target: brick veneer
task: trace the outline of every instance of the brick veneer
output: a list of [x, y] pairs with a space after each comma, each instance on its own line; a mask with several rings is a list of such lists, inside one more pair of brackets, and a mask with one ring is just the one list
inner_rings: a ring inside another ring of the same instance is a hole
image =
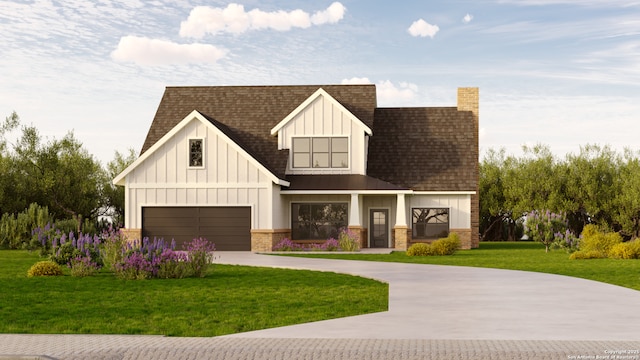
[[407, 250], [410, 240], [410, 235], [409, 230], [407, 226], [396, 226], [393, 228], [394, 234], [394, 249], [402, 251]]
[[120, 228], [120, 233], [123, 238], [128, 241], [139, 240], [142, 238], [142, 229], [128, 228]]
[[469, 111], [473, 114], [474, 120], [474, 141], [473, 148], [475, 159], [478, 159], [474, 165], [475, 189], [475, 194], [471, 196], [471, 231], [469, 244], [470, 248], [475, 248], [479, 247], [479, 165], [479, 141], [478, 137], [479, 131], [479, 89], [476, 87], [472, 87], [468, 88], [458, 88], [457, 107], [459, 111]]
[[368, 247], [367, 240], [367, 230], [360, 226], [349, 226], [348, 229], [355, 233], [358, 238], [358, 240], [360, 244], [360, 248], [364, 248]]
[[251, 251], [256, 252], [272, 252], [273, 246], [285, 238], [291, 238], [291, 229], [278, 229], [274, 230], [268, 229], [255, 229], [251, 231]]

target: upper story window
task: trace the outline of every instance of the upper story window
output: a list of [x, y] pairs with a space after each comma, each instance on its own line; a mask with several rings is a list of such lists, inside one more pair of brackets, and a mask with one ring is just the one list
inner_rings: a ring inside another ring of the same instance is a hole
[[349, 164], [349, 146], [347, 137], [297, 137], [292, 139], [293, 168], [348, 168]]
[[189, 168], [199, 168], [204, 167], [204, 139], [189, 139]]

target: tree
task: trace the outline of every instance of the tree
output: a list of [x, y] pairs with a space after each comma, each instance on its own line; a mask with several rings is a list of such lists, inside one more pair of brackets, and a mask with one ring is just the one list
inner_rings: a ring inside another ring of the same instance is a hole
[[[22, 133], [10, 152], [3, 140], [2, 166], [4, 171], [2, 178], [2, 198], [0, 198], [0, 209], [4, 213], [17, 213], [23, 210], [33, 202], [48, 207], [51, 214], [57, 219], [82, 217], [96, 219], [102, 205], [101, 180], [104, 175], [101, 165], [80, 144], [71, 131], [61, 140], [43, 141], [37, 129], [32, 126], [21, 126]], [[19, 125], [18, 117], [14, 114], [11, 119], [7, 118], [2, 128], [15, 128]]]
[[579, 233], [586, 224], [593, 223], [606, 227], [611, 227], [613, 222], [613, 216], [616, 211], [615, 200], [620, 191], [619, 184], [619, 169], [620, 157], [608, 146], [588, 145], [580, 147], [579, 155], [568, 154], [566, 158], [566, 186], [564, 203], [562, 204], [563, 210], [567, 212], [571, 221], [574, 232]]
[[[490, 149], [480, 165], [479, 191], [481, 195], [480, 198], [480, 231], [482, 241], [515, 240], [516, 234], [516, 223], [512, 217], [512, 210], [506, 207], [505, 192], [505, 170], [514, 162], [512, 157], [505, 157], [505, 150], [496, 151]], [[506, 227], [506, 240], [503, 235]]]
[[114, 159], [107, 164], [105, 183], [103, 189], [104, 205], [107, 210], [106, 215], [111, 217], [115, 225], [122, 225], [124, 220], [125, 206], [125, 200], [124, 187], [114, 185], [112, 182], [113, 179], [135, 161], [137, 157], [133, 149], [130, 148], [124, 155], [117, 151], [116, 150]]
[[539, 242], [545, 245], [545, 251], [548, 252], [550, 246], [560, 238], [567, 231], [567, 223], [565, 218], [563, 215], [553, 213], [547, 210], [540, 212], [534, 210], [527, 215], [527, 218], [525, 223], [526, 233], [532, 240]]
[[621, 165], [619, 172], [619, 192], [614, 200], [614, 207], [617, 210], [612, 213], [612, 220], [620, 226], [622, 234], [631, 238], [636, 238], [640, 237], [640, 161], [638, 154], [626, 149], [624, 156], [625, 161]]

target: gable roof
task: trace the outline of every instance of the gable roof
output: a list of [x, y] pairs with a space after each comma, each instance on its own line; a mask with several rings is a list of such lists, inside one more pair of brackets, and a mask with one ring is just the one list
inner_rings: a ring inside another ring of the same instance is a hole
[[370, 140], [367, 168], [368, 175], [416, 191], [477, 191], [478, 136], [472, 111], [460, 111], [455, 107], [443, 107], [441, 108], [379, 108], [375, 110], [374, 133]]
[[278, 133], [278, 131], [310, 105], [319, 98], [322, 97], [326, 98], [331, 103], [342, 111], [345, 112], [356, 121], [363, 127], [366, 134], [373, 135], [370, 127], [365, 124], [323, 89], [320, 88], [302, 103], [286, 117], [271, 130], [271, 135], [274, 135]]
[[233, 148], [248, 159], [250, 163], [257, 167], [270, 177], [273, 182], [280, 185], [289, 186], [290, 183], [277, 177], [273, 172], [258, 161], [253, 154], [249, 153], [243, 145], [237, 142], [238, 139], [229, 130], [226, 126], [208, 118], [196, 110], [194, 110], [183, 119], [137, 159], [114, 179], [113, 183], [117, 185], [124, 185], [124, 180], [127, 175], [142, 163], [149, 157], [159, 148], [176, 135], [180, 131], [193, 121], [199, 121], [210, 128]]
[[201, 87], [167, 87], [165, 91], [141, 151], [141, 156], [190, 113], [196, 109], [230, 138], [240, 145], [260, 163], [279, 178], [284, 180], [288, 155], [288, 151], [278, 150], [276, 137], [269, 135], [272, 129], [312, 95], [321, 88], [370, 128], [373, 126], [376, 97], [375, 85], [305, 85], [301, 86], [223, 86]]

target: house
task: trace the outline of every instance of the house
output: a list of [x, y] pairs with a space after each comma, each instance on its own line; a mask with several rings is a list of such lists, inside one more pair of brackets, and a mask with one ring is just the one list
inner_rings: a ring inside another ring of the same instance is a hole
[[379, 247], [403, 250], [415, 242], [427, 242], [452, 232], [459, 233], [463, 248], [478, 247], [479, 204], [478, 199], [478, 88], [459, 88], [457, 107], [377, 108], [375, 85], [329, 85], [325, 86], [251, 86], [167, 87], [157, 110], [138, 159], [114, 179], [114, 183], [125, 187], [125, 236], [130, 238], [153, 237], [174, 238], [178, 243], [202, 236], [214, 241], [218, 250], [268, 251], [284, 237], [301, 242], [318, 242], [336, 236], [339, 229], [346, 227], [356, 232], [363, 247]]

